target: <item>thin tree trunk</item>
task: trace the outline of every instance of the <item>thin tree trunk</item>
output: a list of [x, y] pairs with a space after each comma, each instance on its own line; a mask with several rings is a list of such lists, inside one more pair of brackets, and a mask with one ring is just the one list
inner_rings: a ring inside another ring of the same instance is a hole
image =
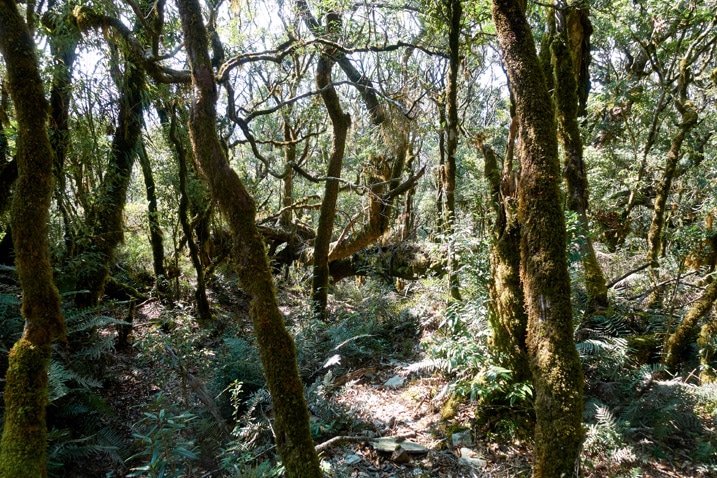
[[[561, 30], [551, 45], [558, 127], [558, 135], [563, 145], [564, 157], [564, 176], [567, 187], [567, 208], [576, 213], [583, 238], [579, 242], [580, 254], [583, 267], [586, 291], [591, 311], [604, 310], [609, 306], [605, 276], [597, 259], [590, 234], [590, 229], [587, 215], [588, 203], [588, 180], [584, 165], [583, 146], [577, 117], [579, 105], [578, 88], [572, 56], [572, 52], [568, 42], [577, 40], [569, 38], [567, 30]], [[565, 25], [566, 21], [564, 18], [561, 24]]]
[[174, 147], [178, 165], [180, 198], [178, 214], [181, 227], [187, 242], [190, 258], [196, 274], [195, 298], [199, 322], [203, 325], [211, 324], [212, 318], [211, 310], [206, 291], [205, 271], [200, 255], [200, 250], [194, 238], [194, 234], [188, 216], [188, 211], [190, 203], [187, 190], [188, 171], [187, 164], [187, 153], [183, 143], [177, 131], [177, 117], [176, 112], [172, 111], [168, 126], [168, 138]]
[[567, 267], [565, 226], [559, 187], [560, 169], [553, 107], [537, 55], [532, 32], [526, 20], [523, 6], [517, 0], [493, 0], [493, 16], [506, 70], [515, 99], [519, 125], [521, 172], [519, 185], [518, 219], [521, 226], [521, 274], [528, 324], [527, 346], [535, 393], [536, 428], [533, 471], [536, 478], [552, 478], [578, 475], [581, 444], [583, 439], [582, 422], [582, 400], [583, 374], [578, 354], [574, 344], [570, 284]]
[[446, 145], [445, 181], [444, 185], [446, 198], [446, 214], [445, 233], [447, 237], [449, 273], [449, 285], [451, 297], [455, 300], [461, 301], [460, 286], [458, 275], [458, 265], [454, 247], [455, 238], [454, 238], [456, 215], [455, 195], [456, 185], [456, 155], [458, 143], [458, 107], [457, 102], [458, 74], [461, 62], [460, 53], [460, 40], [462, 9], [461, 0], [450, 0], [448, 4], [449, 16], [449, 62], [448, 81], [446, 87]]
[[207, 47], [207, 33], [202, 20], [202, 12], [198, 0], [178, 0], [177, 3], [195, 92], [190, 111], [189, 130], [195, 158], [199, 161], [208, 180], [212, 194], [227, 220], [232, 233], [234, 258], [241, 286], [251, 297], [250, 312], [267, 383], [272, 399], [275, 418], [273, 429], [278, 450], [289, 477], [313, 478], [323, 476], [310, 432], [308, 408], [305, 401], [303, 384], [299, 378], [294, 340], [285, 328], [283, 314], [279, 311], [273, 281], [263, 241], [255, 222], [256, 211], [254, 201], [229, 163], [217, 133], [216, 103], [218, 95]]
[[692, 105], [679, 106], [682, 120], [676, 133], [673, 137], [667, 155], [662, 177], [657, 186], [652, 219], [648, 235], [648, 250], [647, 259], [653, 263], [655, 267], [663, 251], [664, 242], [663, 233], [665, 221], [667, 200], [670, 194], [672, 182], [675, 176], [680, 155], [682, 144], [688, 132], [697, 124], [698, 116]]
[[[339, 186], [339, 181], [348, 131], [350, 124], [350, 116], [344, 113], [341, 107], [340, 101], [335, 89], [331, 83], [331, 72], [333, 61], [328, 52], [322, 52], [318, 61], [316, 73], [316, 83], [325, 105], [333, 126], [333, 139], [331, 155], [327, 169], [324, 197], [322, 202], [314, 245], [313, 262], [312, 297], [312, 305], [314, 316], [325, 320], [328, 296], [329, 276], [329, 251], [333, 230]], [[327, 25], [327, 29], [331, 30], [331, 25]], [[331, 19], [331, 15], [327, 15], [327, 19]]]
[[697, 340], [697, 345], [699, 350], [700, 360], [700, 379], [702, 384], [713, 383], [717, 381], [717, 376], [712, 365], [715, 352], [714, 340], [717, 333], [717, 319], [710, 317], [701, 327]]
[[153, 258], [153, 268], [157, 284], [157, 288], [160, 293], [166, 292], [168, 287], [164, 265], [164, 242], [163, 234], [159, 219], [159, 214], [157, 202], [156, 188], [154, 180], [151, 166], [144, 142], [140, 138], [139, 145], [139, 161], [142, 169], [148, 204], [148, 220], [151, 246]]
[[5, 60], [9, 89], [14, 102], [18, 127], [17, 148], [18, 177], [11, 215], [17, 270], [23, 292], [22, 313], [25, 319], [25, 328], [22, 336], [10, 352], [4, 392], [5, 410], [3, 434], [0, 443], [0, 476], [16, 478], [35, 478], [47, 476], [46, 461], [47, 434], [45, 413], [48, 391], [48, 371], [51, 353], [51, 343], [57, 339], [64, 339], [65, 331], [58, 292], [54, 285], [48, 235], [49, 211], [53, 189], [53, 153], [47, 132], [48, 106], [44, 96], [44, 86], [40, 76], [34, 41], [13, 0], [0, 0], [0, 50]]
[[71, 99], [72, 73], [77, 54], [76, 50], [80, 39], [80, 33], [67, 14], [55, 19], [50, 15], [45, 15], [42, 20], [52, 31], [49, 40], [53, 61], [53, 74], [50, 92], [50, 141], [55, 154], [54, 173], [56, 180], [55, 198], [62, 217], [65, 248], [64, 257], [73, 257], [75, 252], [74, 242], [75, 236], [70, 214], [66, 204], [65, 191], [66, 185], [64, 168], [70, 142], [69, 119], [69, 110]]

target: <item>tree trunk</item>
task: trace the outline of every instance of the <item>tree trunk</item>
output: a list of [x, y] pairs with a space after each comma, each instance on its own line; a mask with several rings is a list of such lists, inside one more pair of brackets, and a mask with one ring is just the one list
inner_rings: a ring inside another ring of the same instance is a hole
[[322, 472], [310, 433], [308, 409], [305, 401], [303, 384], [299, 378], [294, 341], [285, 327], [283, 314], [278, 309], [273, 281], [263, 241], [255, 222], [255, 204], [236, 173], [231, 168], [217, 134], [216, 102], [218, 95], [207, 47], [207, 34], [202, 19], [202, 12], [198, 0], [177, 0], [187, 54], [191, 70], [194, 92], [189, 121], [190, 136], [195, 157], [200, 163], [209, 183], [212, 194], [223, 212], [232, 232], [234, 258], [241, 285], [251, 298], [250, 312], [267, 383], [272, 399], [275, 417], [273, 429], [278, 450], [289, 477], [322, 477]]
[[[314, 243], [313, 264], [312, 295], [312, 306], [314, 315], [318, 318], [325, 319], [328, 296], [329, 276], [329, 250], [331, 242], [339, 187], [339, 181], [348, 131], [350, 124], [350, 116], [343, 112], [337, 93], [331, 82], [331, 71], [333, 64], [330, 52], [322, 52], [318, 61], [316, 73], [316, 83], [325, 105], [333, 126], [333, 139], [331, 155], [327, 169], [324, 197], [321, 206], [316, 238]], [[332, 21], [333, 15], [327, 14], [327, 23]], [[327, 29], [331, 31], [332, 24], [327, 24]]]
[[204, 265], [201, 260], [199, 247], [194, 239], [194, 234], [188, 217], [189, 201], [187, 189], [188, 172], [187, 163], [187, 153], [181, 138], [177, 135], [177, 117], [176, 112], [171, 112], [171, 118], [169, 122], [168, 136], [174, 147], [178, 165], [180, 202], [178, 214], [181, 226], [186, 239], [191, 261], [196, 273], [196, 280], [195, 297], [198, 317], [201, 324], [206, 325], [212, 322], [211, 308], [207, 297]]
[[442, 258], [436, 257], [413, 244], [407, 243], [366, 248], [348, 257], [330, 262], [329, 266], [333, 281], [337, 282], [347, 277], [375, 275], [388, 279], [393, 278], [408, 280], [416, 280], [423, 277], [432, 276], [443, 276], [446, 272]]
[[53, 59], [52, 80], [50, 92], [50, 142], [55, 154], [54, 173], [56, 181], [55, 198], [62, 217], [65, 248], [64, 257], [73, 257], [75, 252], [75, 233], [66, 201], [66, 185], [64, 168], [70, 142], [69, 119], [69, 113], [72, 91], [72, 74], [77, 54], [77, 48], [80, 38], [80, 33], [69, 14], [63, 14], [57, 17], [48, 14], [43, 16], [43, 22], [51, 31], [49, 42]]
[[137, 154], [143, 119], [142, 91], [144, 86], [145, 76], [144, 72], [127, 60], [119, 104], [119, 120], [112, 144], [108, 169], [95, 195], [97, 199], [91, 206], [87, 214], [88, 239], [89, 245], [80, 254], [92, 254], [84, 263], [78, 274], [77, 288], [88, 292], [76, 295], [76, 303], [80, 308], [96, 305], [103, 293], [116, 248], [123, 239], [123, 213], [134, 160]]
[[579, 474], [579, 456], [583, 437], [582, 422], [582, 398], [583, 376], [578, 354], [574, 344], [570, 284], [567, 268], [565, 226], [559, 187], [560, 170], [553, 107], [537, 55], [532, 34], [520, 2], [515, 0], [493, 0], [492, 12], [510, 83], [515, 99], [519, 125], [521, 172], [519, 184], [518, 220], [521, 226], [521, 272], [528, 324], [527, 348], [536, 396], [535, 401], [536, 418], [534, 476], [538, 478], [552, 478]]
[[44, 86], [40, 77], [34, 41], [12, 0], [0, 0], [0, 50], [5, 60], [9, 89], [15, 105], [18, 132], [17, 143], [18, 177], [11, 215], [17, 270], [23, 292], [22, 312], [25, 319], [25, 327], [22, 338], [15, 344], [10, 352], [4, 392], [5, 408], [5, 420], [0, 447], [0, 476], [16, 478], [47, 477], [46, 460], [47, 434], [45, 416], [48, 376], [52, 340], [64, 339], [65, 331], [58, 292], [54, 285], [48, 235], [49, 211], [53, 187], [53, 155], [47, 131], [48, 105], [44, 96]]
[[717, 297], [717, 281], [713, 281], [708, 286], [704, 292], [697, 301], [693, 303], [683, 319], [674, 332], [669, 337], [666, 343], [665, 352], [663, 363], [671, 370], [675, 370], [677, 366], [687, 358], [688, 349], [692, 342], [696, 338], [698, 322], [709, 313]]
[[[557, 111], [558, 135], [563, 145], [564, 157], [564, 176], [567, 187], [567, 208], [576, 213], [582, 237], [579, 241], [580, 252], [584, 275], [585, 285], [591, 311], [605, 310], [609, 305], [605, 276], [597, 259], [590, 234], [590, 229], [587, 215], [588, 203], [588, 180], [584, 165], [583, 146], [578, 123], [578, 110], [579, 106], [578, 87], [570, 42], [578, 42], [583, 43], [581, 39], [569, 38], [567, 29], [563, 29], [552, 42], [551, 47], [555, 90], [554, 94]], [[560, 25], [565, 25], [565, 19]], [[567, 18], [574, 14], [570, 13]]]
[[675, 176], [680, 155], [682, 144], [688, 132], [697, 124], [698, 116], [692, 105], [686, 102], [684, 105], [680, 104], [680, 100], [676, 100], [676, 105], [682, 117], [678, 130], [672, 139], [669, 151], [668, 151], [661, 181], [657, 185], [652, 219], [648, 235], [648, 250], [647, 259], [656, 266], [659, 258], [663, 251], [663, 232], [665, 221], [667, 200], [670, 194], [672, 182]]
[[458, 74], [461, 61], [460, 54], [460, 40], [462, 9], [461, 0], [449, 0], [448, 7], [450, 20], [449, 25], [449, 64], [448, 81], [446, 87], [446, 143], [445, 182], [444, 182], [446, 206], [445, 231], [448, 247], [449, 281], [450, 294], [453, 299], [460, 301], [461, 299], [457, 260], [454, 249], [454, 234], [456, 215], [455, 197], [456, 181], [456, 155], [458, 143], [458, 107], [457, 102]]
[[[515, 382], [523, 382], [531, 379], [528, 361], [526, 339], [528, 319], [525, 310], [524, 298], [520, 276], [520, 226], [517, 215], [517, 200], [514, 190], [501, 191], [501, 183], [509, 184], [510, 178], [501, 177], [501, 173], [495, 153], [488, 145], [481, 145], [485, 163], [485, 175], [489, 185], [492, 204], [496, 218], [493, 228], [493, 243], [491, 247], [491, 281], [489, 291], [491, 300], [490, 305], [490, 320], [493, 333], [491, 345], [502, 366], [512, 371], [512, 377]], [[513, 161], [509, 155], [505, 161]]]
[[148, 220], [151, 246], [153, 258], [153, 268], [157, 284], [157, 288], [161, 293], [166, 292], [166, 274], [164, 266], [164, 253], [163, 234], [159, 219], [159, 213], [157, 203], [156, 189], [151, 166], [144, 143], [140, 139], [139, 146], [139, 161], [142, 169], [148, 204]]
[[712, 363], [715, 353], [714, 339], [717, 334], [717, 320], [711, 316], [701, 327], [697, 340], [697, 344], [699, 349], [700, 359], [700, 380], [702, 384], [711, 383], [715, 383], [717, 379]]

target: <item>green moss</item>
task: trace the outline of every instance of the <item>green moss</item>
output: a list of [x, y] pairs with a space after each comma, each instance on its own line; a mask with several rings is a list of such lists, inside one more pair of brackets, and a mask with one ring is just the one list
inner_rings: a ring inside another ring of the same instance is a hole
[[46, 476], [46, 440], [45, 407], [47, 400], [47, 373], [51, 351], [50, 345], [38, 346], [25, 339], [22, 339], [15, 344], [9, 355], [9, 366], [6, 377], [5, 400], [5, 424], [0, 449], [0, 476], [15, 477], [39, 477]]

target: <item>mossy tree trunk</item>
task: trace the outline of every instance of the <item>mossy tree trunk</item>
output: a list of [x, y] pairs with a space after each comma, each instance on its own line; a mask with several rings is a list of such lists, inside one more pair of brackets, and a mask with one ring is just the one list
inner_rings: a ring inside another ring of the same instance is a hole
[[200, 255], [200, 250], [194, 238], [194, 232], [189, 220], [188, 213], [190, 202], [187, 187], [188, 178], [187, 153], [181, 136], [187, 137], [179, 134], [177, 122], [177, 111], [171, 111], [168, 127], [168, 136], [174, 148], [178, 164], [180, 201], [178, 214], [181, 226], [186, 239], [191, 261], [196, 273], [196, 283], [195, 296], [198, 319], [203, 325], [208, 324], [212, 321], [211, 310], [206, 292], [205, 270]]
[[677, 171], [677, 167], [681, 152], [681, 147], [688, 132], [697, 124], [698, 116], [693, 106], [688, 101], [683, 104], [676, 99], [676, 106], [681, 114], [682, 120], [678, 127], [677, 131], [673, 137], [667, 155], [662, 177], [656, 188], [656, 193], [651, 223], [648, 233], [648, 249], [647, 258], [656, 268], [659, 257], [663, 254], [664, 241], [663, 234], [666, 216], [666, 207], [673, 180]]
[[445, 143], [446, 155], [444, 180], [446, 216], [445, 221], [445, 233], [448, 239], [449, 288], [451, 296], [454, 300], [461, 300], [457, 258], [454, 249], [454, 236], [456, 216], [456, 206], [455, 202], [458, 136], [459, 132], [457, 95], [458, 85], [458, 75], [461, 62], [460, 51], [460, 39], [462, 15], [462, 7], [461, 0], [449, 0], [447, 4], [449, 23], [449, 52], [448, 81], [446, 85], [446, 139]]
[[[679, 325], [666, 341], [663, 362], [665, 366], [674, 371], [687, 357], [689, 347], [697, 337], [699, 321], [710, 312], [717, 297], [717, 281], [712, 281], [697, 301], [693, 303]], [[708, 335], [709, 327], [704, 329], [704, 334]]]
[[[516, 191], [511, 186], [510, 169], [506, 167], [508, 178], [502, 175], [495, 152], [488, 145], [482, 144], [481, 147], [485, 163], [485, 175], [488, 182], [492, 204], [496, 217], [493, 228], [493, 242], [491, 246], [491, 281], [489, 291], [491, 300], [490, 304], [491, 310], [490, 320], [493, 332], [491, 345], [502, 366], [512, 371], [512, 377], [515, 382], [523, 382], [531, 379], [528, 361], [526, 340], [528, 319], [525, 310], [524, 298], [520, 276], [520, 226], [517, 215], [517, 202]], [[513, 161], [510, 153], [505, 161]], [[508, 186], [501, 188], [501, 184]]]
[[[312, 305], [314, 317], [325, 319], [328, 296], [329, 276], [329, 255], [334, 223], [342, 165], [347, 136], [350, 125], [350, 116], [343, 112], [338, 95], [334, 87], [331, 83], [331, 72], [334, 62], [331, 58], [332, 51], [323, 51], [320, 55], [317, 65], [316, 74], [316, 83], [332, 123], [333, 131], [332, 148], [326, 175], [324, 196], [322, 201], [314, 245], [312, 287]], [[327, 31], [332, 32], [337, 29], [339, 20], [338, 15], [331, 13], [326, 15]]]
[[717, 320], [713, 317], [709, 317], [701, 327], [697, 340], [697, 345], [699, 349], [700, 361], [700, 379], [703, 384], [708, 383], [713, 383], [717, 381], [717, 375], [712, 365], [712, 361], [715, 355], [715, 349], [714, 340], [717, 333]]
[[528, 324], [527, 341], [528, 357], [534, 383], [536, 423], [533, 473], [536, 478], [551, 478], [579, 475], [579, 456], [583, 437], [582, 422], [582, 402], [583, 374], [578, 354], [574, 344], [570, 284], [567, 268], [565, 226], [559, 186], [560, 170], [553, 106], [537, 55], [532, 33], [526, 19], [523, 5], [517, 0], [493, 0], [492, 12], [505, 66], [515, 100], [518, 123], [521, 171], [518, 189], [518, 218], [521, 228], [521, 274]]
[[64, 338], [65, 332], [58, 291], [54, 286], [48, 235], [49, 211], [53, 189], [53, 155], [47, 131], [48, 104], [44, 96], [44, 86], [40, 76], [34, 41], [14, 2], [10, 0], [0, 0], [0, 50], [5, 60], [9, 90], [14, 103], [18, 130], [17, 143], [18, 176], [11, 215], [17, 270], [23, 292], [22, 311], [25, 321], [25, 328], [21, 338], [10, 351], [4, 394], [5, 406], [5, 419], [0, 448], [0, 476], [16, 478], [35, 478], [47, 476], [46, 461], [47, 434], [45, 416], [49, 367], [52, 341]]
[[218, 94], [207, 46], [207, 32], [202, 19], [202, 10], [197, 0], [177, 0], [187, 55], [191, 69], [194, 92], [189, 121], [190, 138], [195, 157], [200, 163], [209, 183], [211, 193], [226, 218], [232, 233], [234, 259], [241, 286], [251, 298], [250, 312], [267, 383], [272, 399], [274, 414], [274, 431], [277, 448], [289, 477], [322, 477], [318, 458], [310, 432], [308, 411], [304, 396], [304, 388], [298, 373], [294, 340], [285, 328], [283, 314], [279, 311], [274, 286], [263, 239], [257, 228], [255, 220], [256, 211], [254, 202], [238, 176], [232, 169], [217, 134], [216, 105]]
[[[563, 173], [567, 188], [567, 208], [576, 213], [580, 230], [583, 236], [579, 241], [580, 254], [583, 267], [586, 291], [591, 312], [607, 309], [609, 304], [605, 277], [594, 250], [587, 213], [588, 207], [588, 180], [584, 163], [583, 147], [578, 120], [578, 114], [580, 101], [578, 93], [578, 81], [581, 72], [575, 70], [573, 44], [583, 45], [584, 37], [574, 34], [576, 21], [570, 19], [582, 14], [571, 8], [566, 14], [565, 10], [559, 10], [559, 14], [562, 18], [557, 34], [550, 45], [554, 82], [554, 96], [557, 110], [558, 136], [563, 145], [564, 159]], [[584, 33], [590, 31], [584, 27], [578, 31]], [[569, 25], [574, 25], [570, 32]]]
[[[65, 164], [70, 144], [69, 113], [72, 93], [72, 75], [77, 55], [77, 48], [80, 38], [80, 33], [75, 22], [69, 11], [63, 11], [61, 15], [56, 15], [47, 14], [43, 16], [43, 24], [50, 30], [49, 41], [53, 61], [52, 76], [50, 91], [50, 141], [55, 154], [54, 171], [56, 180], [55, 197], [63, 222], [65, 250], [64, 257], [74, 257], [76, 228], [73, 224], [72, 217], [66, 196]], [[62, 9], [71, 10], [69, 6], [63, 4]]]
[[144, 141], [140, 139], [139, 144], [139, 160], [143, 175], [144, 180], [148, 206], [148, 222], [153, 261], [153, 269], [155, 276], [157, 290], [162, 294], [167, 293], [167, 284], [166, 273], [164, 265], [164, 237], [159, 218], [158, 202], [156, 192], [156, 187], [149, 157], [147, 153]]
[[119, 117], [117, 128], [113, 138], [107, 171], [95, 195], [96, 199], [87, 213], [87, 243], [79, 253], [90, 255], [78, 272], [77, 289], [87, 291], [76, 296], [76, 304], [80, 307], [93, 306], [97, 304], [103, 293], [116, 248], [123, 239], [123, 213], [134, 161], [138, 153], [140, 135], [143, 122], [143, 110], [142, 93], [145, 83], [145, 72], [130, 61], [125, 61], [125, 72], [120, 86]]

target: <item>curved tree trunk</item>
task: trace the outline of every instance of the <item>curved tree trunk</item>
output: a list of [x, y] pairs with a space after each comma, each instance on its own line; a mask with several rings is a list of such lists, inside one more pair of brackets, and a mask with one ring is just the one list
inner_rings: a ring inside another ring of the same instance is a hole
[[[585, 285], [591, 311], [603, 310], [609, 306], [605, 276], [597, 259], [590, 234], [590, 229], [587, 215], [588, 203], [588, 180], [584, 165], [583, 146], [578, 123], [579, 96], [572, 50], [570, 42], [582, 44], [582, 38], [569, 38], [567, 29], [563, 29], [553, 41], [551, 47], [558, 126], [558, 135], [563, 145], [564, 155], [564, 176], [567, 187], [567, 208], [576, 213], [583, 238], [579, 241], [580, 253], [585, 279]], [[575, 15], [573, 10], [568, 14], [567, 19]], [[565, 25], [566, 20], [560, 23]]]
[[187, 54], [190, 64], [195, 95], [191, 106], [189, 123], [190, 135], [195, 157], [200, 163], [209, 183], [211, 192], [223, 212], [232, 232], [234, 258], [241, 286], [251, 297], [250, 311], [268, 387], [271, 394], [275, 418], [273, 427], [277, 448], [289, 477], [313, 478], [322, 476], [318, 457], [311, 438], [308, 411], [304, 396], [304, 388], [298, 373], [294, 340], [285, 328], [283, 315], [278, 309], [272, 276], [266, 254], [264, 242], [256, 226], [254, 201], [245, 188], [237, 174], [232, 170], [217, 134], [216, 102], [218, 95], [207, 47], [207, 33], [202, 20], [202, 12], [198, 0], [177, 0]]
[[[322, 52], [318, 61], [316, 73], [316, 83], [325, 105], [333, 126], [333, 138], [331, 155], [327, 169], [324, 197], [322, 201], [314, 246], [313, 260], [312, 305], [314, 315], [318, 318], [325, 319], [328, 296], [329, 276], [329, 252], [333, 230], [339, 186], [339, 182], [348, 130], [350, 126], [350, 116], [343, 113], [337, 93], [331, 82], [331, 71], [333, 64], [329, 52]], [[327, 15], [327, 22], [332, 20], [332, 15]], [[327, 29], [331, 30], [331, 25], [327, 25]]]
[[682, 117], [682, 120], [675, 135], [673, 136], [666, 160], [662, 178], [657, 186], [652, 219], [648, 235], [648, 251], [647, 258], [656, 267], [659, 258], [663, 251], [663, 233], [666, 215], [666, 208], [667, 200], [670, 194], [672, 182], [676, 173], [682, 145], [687, 134], [697, 123], [698, 116], [692, 105], [677, 105]]
[[553, 107], [537, 55], [531, 30], [526, 20], [523, 6], [517, 0], [493, 0], [492, 12], [510, 83], [516, 101], [516, 113], [519, 123], [521, 173], [519, 185], [518, 219], [521, 226], [521, 273], [528, 323], [527, 348], [536, 396], [535, 405], [536, 418], [534, 476], [538, 478], [551, 478], [577, 475], [582, 438], [582, 398], [583, 376], [578, 354], [574, 344], [570, 284], [567, 267], [565, 226], [559, 187], [560, 170]]
[[142, 91], [145, 80], [145, 73], [139, 68], [127, 60], [119, 104], [119, 120], [112, 144], [108, 169], [95, 195], [96, 199], [87, 214], [87, 226], [89, 230], [88, 245], [80, 254], [92, 254], [91, 258], [84, 262], [82, 269], [78, 274], [77, 289], [87, 291], [76, 296], [76, 302], [79, 307], [95, 306], [103, 293], [116, 248], [123, 239], [123, 213], [133, 165], [138, 149], [143, 117]]
[[18, 178], [12, 208], [12, 224], [17, 270], [23, 292], [22, 313], [26, 321], [23, 335], [10, 352], [4, 393], [5, 407], [5, 420], [0, 447], [0, 476], [16, 478], [35, 478], [47, 476], [46, 461], [47, 432], [45, 418], [48, 375], [52, 340], [64, 338], [65, 332], [58, 291], [54, 286], [48, 235], [49, 211], [53, 187], [53, 155], [47, 131], [48, 105], [44, 96], [44, 88], [39, 72], [34, 41], [12, 0], [0, 0], [0, 51], [5, 59], [9, 88], [15, 107], [18, 128], [17, 147]]
[[712, 281], [697, 301], [693, 303], [683, 319], [674, 332], [669, 337], [666, 343], [665, 352], [663, 363], [671, 370], [675, 370], [678, 365], [684, 361], [687, 357], [688, 348], [696, 337], [699, 320], [706, 316], [712, 308], [714, 303], [717, 298], [717, 281]]

